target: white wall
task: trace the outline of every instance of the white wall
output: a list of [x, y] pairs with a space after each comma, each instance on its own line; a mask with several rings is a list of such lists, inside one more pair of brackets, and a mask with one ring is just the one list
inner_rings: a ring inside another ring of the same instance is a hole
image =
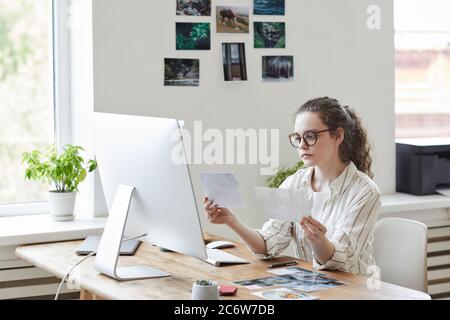
[[[235, 128], [280, 129], [280, 165], [291, 166], [297, 161], [296, 152], [288, 145], [287, 134], [293, 130], [292, 115], [296, 108], [308, 99], [325, 95], [334, 97], [356, 109], [366, 124], [374, 151], [376, 181], [383, 193], [393, 193], [395, 188], [394, 127], [394, 81], [393, 6], [391, 0], [286, 0], [286, 17], [265, 17], [258, 20], [286, 21], [287, 49], [253, 49], [252, 21], [256, 20], [251, 14], [251, 35], [217, 34], [213, 17], [181, 17], [175, 15], [175, 0], [94, 0], [93, 4], [94, 102], [95, 111], [179, 118], [187, 121], [187, 128], [192, 130], [193, 120], [203, 120], [203, 128]], [[245, 221], [258, 228], [263, 221], [252, 199], [252, 185], [264, 185], [266, 177], [260, 175], [258, 165], [212, 166], [194, 165], [191, 167], [197, 199], [200, 203], [202, 196], [198, 174], [202, 171], [235, 171], [241, 183], [243, 194], [248, 203], [247, 210], [236, 210], [237, 214]], [[200, 88], [163, 87], [163, 57], [200, 58]], [[211, 22], [211, 51], [175, 51], [175, 21], [202, 21]], [[229, 83], [223, 81], [220, 43], [229, 41], [246, 42], [248, 81]], [[291, 83], [261, 83], [261, 55], [292, 54], [295, 60], [295, 81]], [[381, 30], [370, 30], [366, 27], [367, 7], [372, 4], [379, 5], [381, 9]], [[252, 5], [252, 0], [217, 1], [212, 0], [214, 9], [217, 4]], [[228, 235], [224, 228], [219, 226], [207, 226], [210, 231]]]

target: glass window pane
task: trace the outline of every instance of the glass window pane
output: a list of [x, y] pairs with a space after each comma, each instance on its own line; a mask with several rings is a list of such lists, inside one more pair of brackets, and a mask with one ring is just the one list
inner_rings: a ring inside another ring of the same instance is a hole
[[395, 38], [396, 56], [396, 138], [404, 138], [450, 136], [450, 20], [447, 15], [450, 10], [450, 0], [395, 0], [395, 20], [396, 34]]
[[24, 181], [24, 167], [21, 163], [21, 153], [36, 148], [42, 149], [54, 141], [53, 130], [53, 121], [51, 45], [51, 16], [50, 12], [51, 0], [0, 0], [0, 166], [1, 170], [0, 189], [0, 204], [41, 201], [46, 200], [47, 185], [37, 182]]

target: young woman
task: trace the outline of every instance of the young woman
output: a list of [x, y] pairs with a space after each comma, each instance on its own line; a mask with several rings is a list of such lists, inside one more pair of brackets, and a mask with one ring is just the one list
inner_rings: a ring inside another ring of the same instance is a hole
[[261, 230], [251, 229], [237, 218], [229, 209], [221, 207], [211, 199], [204, 198], [204, 209], [208, 219], [211, 223], [227, 225], [238, 234], [252, 252], [268, 258], [281, 254], [293, 239], [297, 258], [312, 262], [315, 269], [334, 269], [363, 275], [368, 273], [367, 267], [375, 264], [373, 256], [373, 231], [380, 205], [380, 193], [372, 179], [370, 149], [365, 131], [359, 118], [351, 108], [342, 105], [335, 99], [323, 97], [308, 101], [296, 111], [295, 132], [289, 135], [290, 143], [297, 151], [306, 168], [298, 171], [283, 182], [280, 188], [294, 188], [303, 189], [308, 193], [312, 215], [294, 223], [286, 221], [271, 219], [263, 225]]

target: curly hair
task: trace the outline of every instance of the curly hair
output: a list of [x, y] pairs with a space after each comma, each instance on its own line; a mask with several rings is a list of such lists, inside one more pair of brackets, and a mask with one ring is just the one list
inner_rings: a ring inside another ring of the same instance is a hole
[[313, 112], [318, 113], [319, 117], [328, 128], [332, 129], [332, 133], [341, 127], [344, 131], [344, 138], [339, 148], [339, 155], [342, 161], [346, 163], [352, 161], [358, 169], [366, 174], [371, 178], [374, 176], [371, 170], [372, 160], [370, 153], [371, 149], [367, 137], [367, 133], [362, 125], [361, 120], [356, 114], [354, 110], [348, 106], [342, 106], [337, 99], [326, 97], [320, 97], [308, 101], [299, 108], [295, 113], [295, 117], [304, 112]]

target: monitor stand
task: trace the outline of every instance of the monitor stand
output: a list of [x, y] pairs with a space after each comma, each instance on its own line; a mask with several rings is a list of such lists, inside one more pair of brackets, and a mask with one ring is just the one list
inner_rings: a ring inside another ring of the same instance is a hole
[[120, 248], [126, 223], [133, 192], [135, 188], [133, 186], [121, 185], [117, 189], [101, 240], [100, 241], [95, 261], [95, 268], [100, 272], [108, 276], [121, 281], [128, 280], [133, 280], [153, 278], [167, 277], [171, 274], [147, 266], [117, 267], [120, 252]]

